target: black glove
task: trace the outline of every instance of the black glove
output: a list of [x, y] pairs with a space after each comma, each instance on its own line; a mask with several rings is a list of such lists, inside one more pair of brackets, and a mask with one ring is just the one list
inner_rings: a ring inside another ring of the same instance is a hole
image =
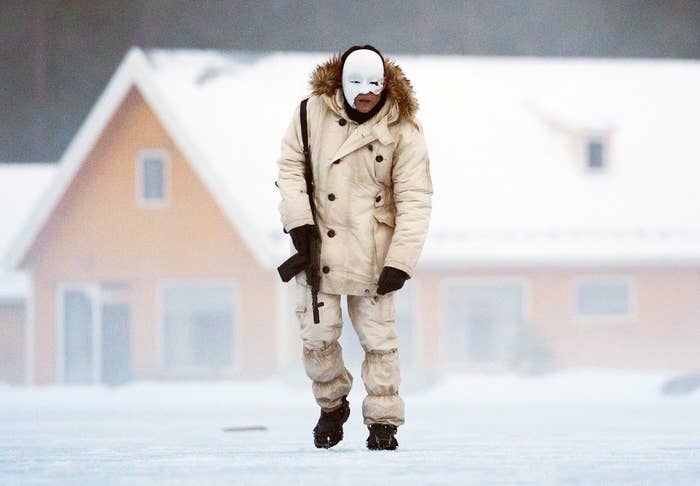
[[311, 238], [315, 236], [317, 229], [316, 225], [310, 225], [308, 224], [294, 228], [289, 231], [291, 237], [295, 248], [302, 255], [309, 255], [310, 242]]
[[406, 280], [409, 279], [409, 275], [403, 271], [392, 267], [385, 266], [382, 271], [379, 278], [378, 283], [377, 294], [382, 295], [402, 288]]

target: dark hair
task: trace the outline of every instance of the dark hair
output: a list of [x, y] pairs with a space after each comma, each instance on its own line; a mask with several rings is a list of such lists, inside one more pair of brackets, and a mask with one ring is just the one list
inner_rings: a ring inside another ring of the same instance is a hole
[[380, 51], [372, 45], [367, 44], [360, 46], [355, 45], [346, 50], [341, 56], [341, 66], [343, 66], [349, 54], [355, 51], [363, 49], [367, 49], [373, 51], [379, 55], [382, 61], [382, 64], [384, 64], [384, 58]]

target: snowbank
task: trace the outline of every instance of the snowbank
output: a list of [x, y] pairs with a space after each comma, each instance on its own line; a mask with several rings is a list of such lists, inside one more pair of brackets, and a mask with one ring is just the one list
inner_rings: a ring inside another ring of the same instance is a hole
[[[680, 397], [669, 397], [661, 394], [662, 386], [674, 373], [663, 371], [647, 371], [641, 372], [589, 369], [572, 369], [549, 374], [533, 376], [509, 374], [449, 374], [433, 385], [422, 389], [410, 389], [402, 395], [415, 406], [474, 404], [507, 404], [553, 402], [657, 401], [690, 400], [700, 401], [700, 393], [693, 393]], [[55, 385], [33, 388], [0, 386], [0, 409], [41, 408], [147, 408], [186, 409], [200, 407], [226, 408], [251, 407], [298, 406], [313, 404], [310, 386], [297, 380], [293, 383], [281, 378], [250, 382], [136, 382], [120, 387], [92, 386], [67, 386]], [[361, 401], [365, 392], [358, 375], [351, 393], [351, 399]]]

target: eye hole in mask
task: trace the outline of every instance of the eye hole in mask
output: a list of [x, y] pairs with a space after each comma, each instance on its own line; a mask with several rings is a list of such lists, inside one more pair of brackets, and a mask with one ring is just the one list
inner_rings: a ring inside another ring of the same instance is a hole
[[349, 81], [349, 83], [362, 86], [367, 88], [367, 90], [357, 94], [363, 94], [368, 93], [379, 94], [383, 85], [383, 81], [379, 81], [375, 80], [371, 81], [367, 81], [355, 79]]

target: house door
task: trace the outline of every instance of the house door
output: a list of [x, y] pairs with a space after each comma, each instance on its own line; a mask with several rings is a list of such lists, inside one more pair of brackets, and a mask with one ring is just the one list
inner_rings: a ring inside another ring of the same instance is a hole
[[64, 383], [97, 383], [118, 384], [129, 380], [131, 375], [130, 364], [130, 305], [122, 299], [114, 298], [115, 293], [109, 286], [88, 284], [64, 284], [58, 290], [59, 320], [59, 375]]
[[507, 282], [462, 282], [450, 283], [447, 287], [447, 361], [456, 364], [498, 364], [507, 365], [513, 358], [517, 351], [518, 341], [524, 328], [524, 289], [522, 284]]
[[102, 340], [101, 352], [102, 370], [102, 383], [113, 385], [123, 384], [131, 379], [130, 328], [130, 307], [127, 303], [119, 302], [104, 302], [102, 306], [102, 330], [101, 334]]
[[61, 292], [62, 318], [62, 360], [59, 364], [62, 369], [64, 383], [92, 383], [97, 376], [95, 353], [96, 331], [95, 322], [97, 318], [94, 299], [89, 288], [76, 288], [67, 288]]

